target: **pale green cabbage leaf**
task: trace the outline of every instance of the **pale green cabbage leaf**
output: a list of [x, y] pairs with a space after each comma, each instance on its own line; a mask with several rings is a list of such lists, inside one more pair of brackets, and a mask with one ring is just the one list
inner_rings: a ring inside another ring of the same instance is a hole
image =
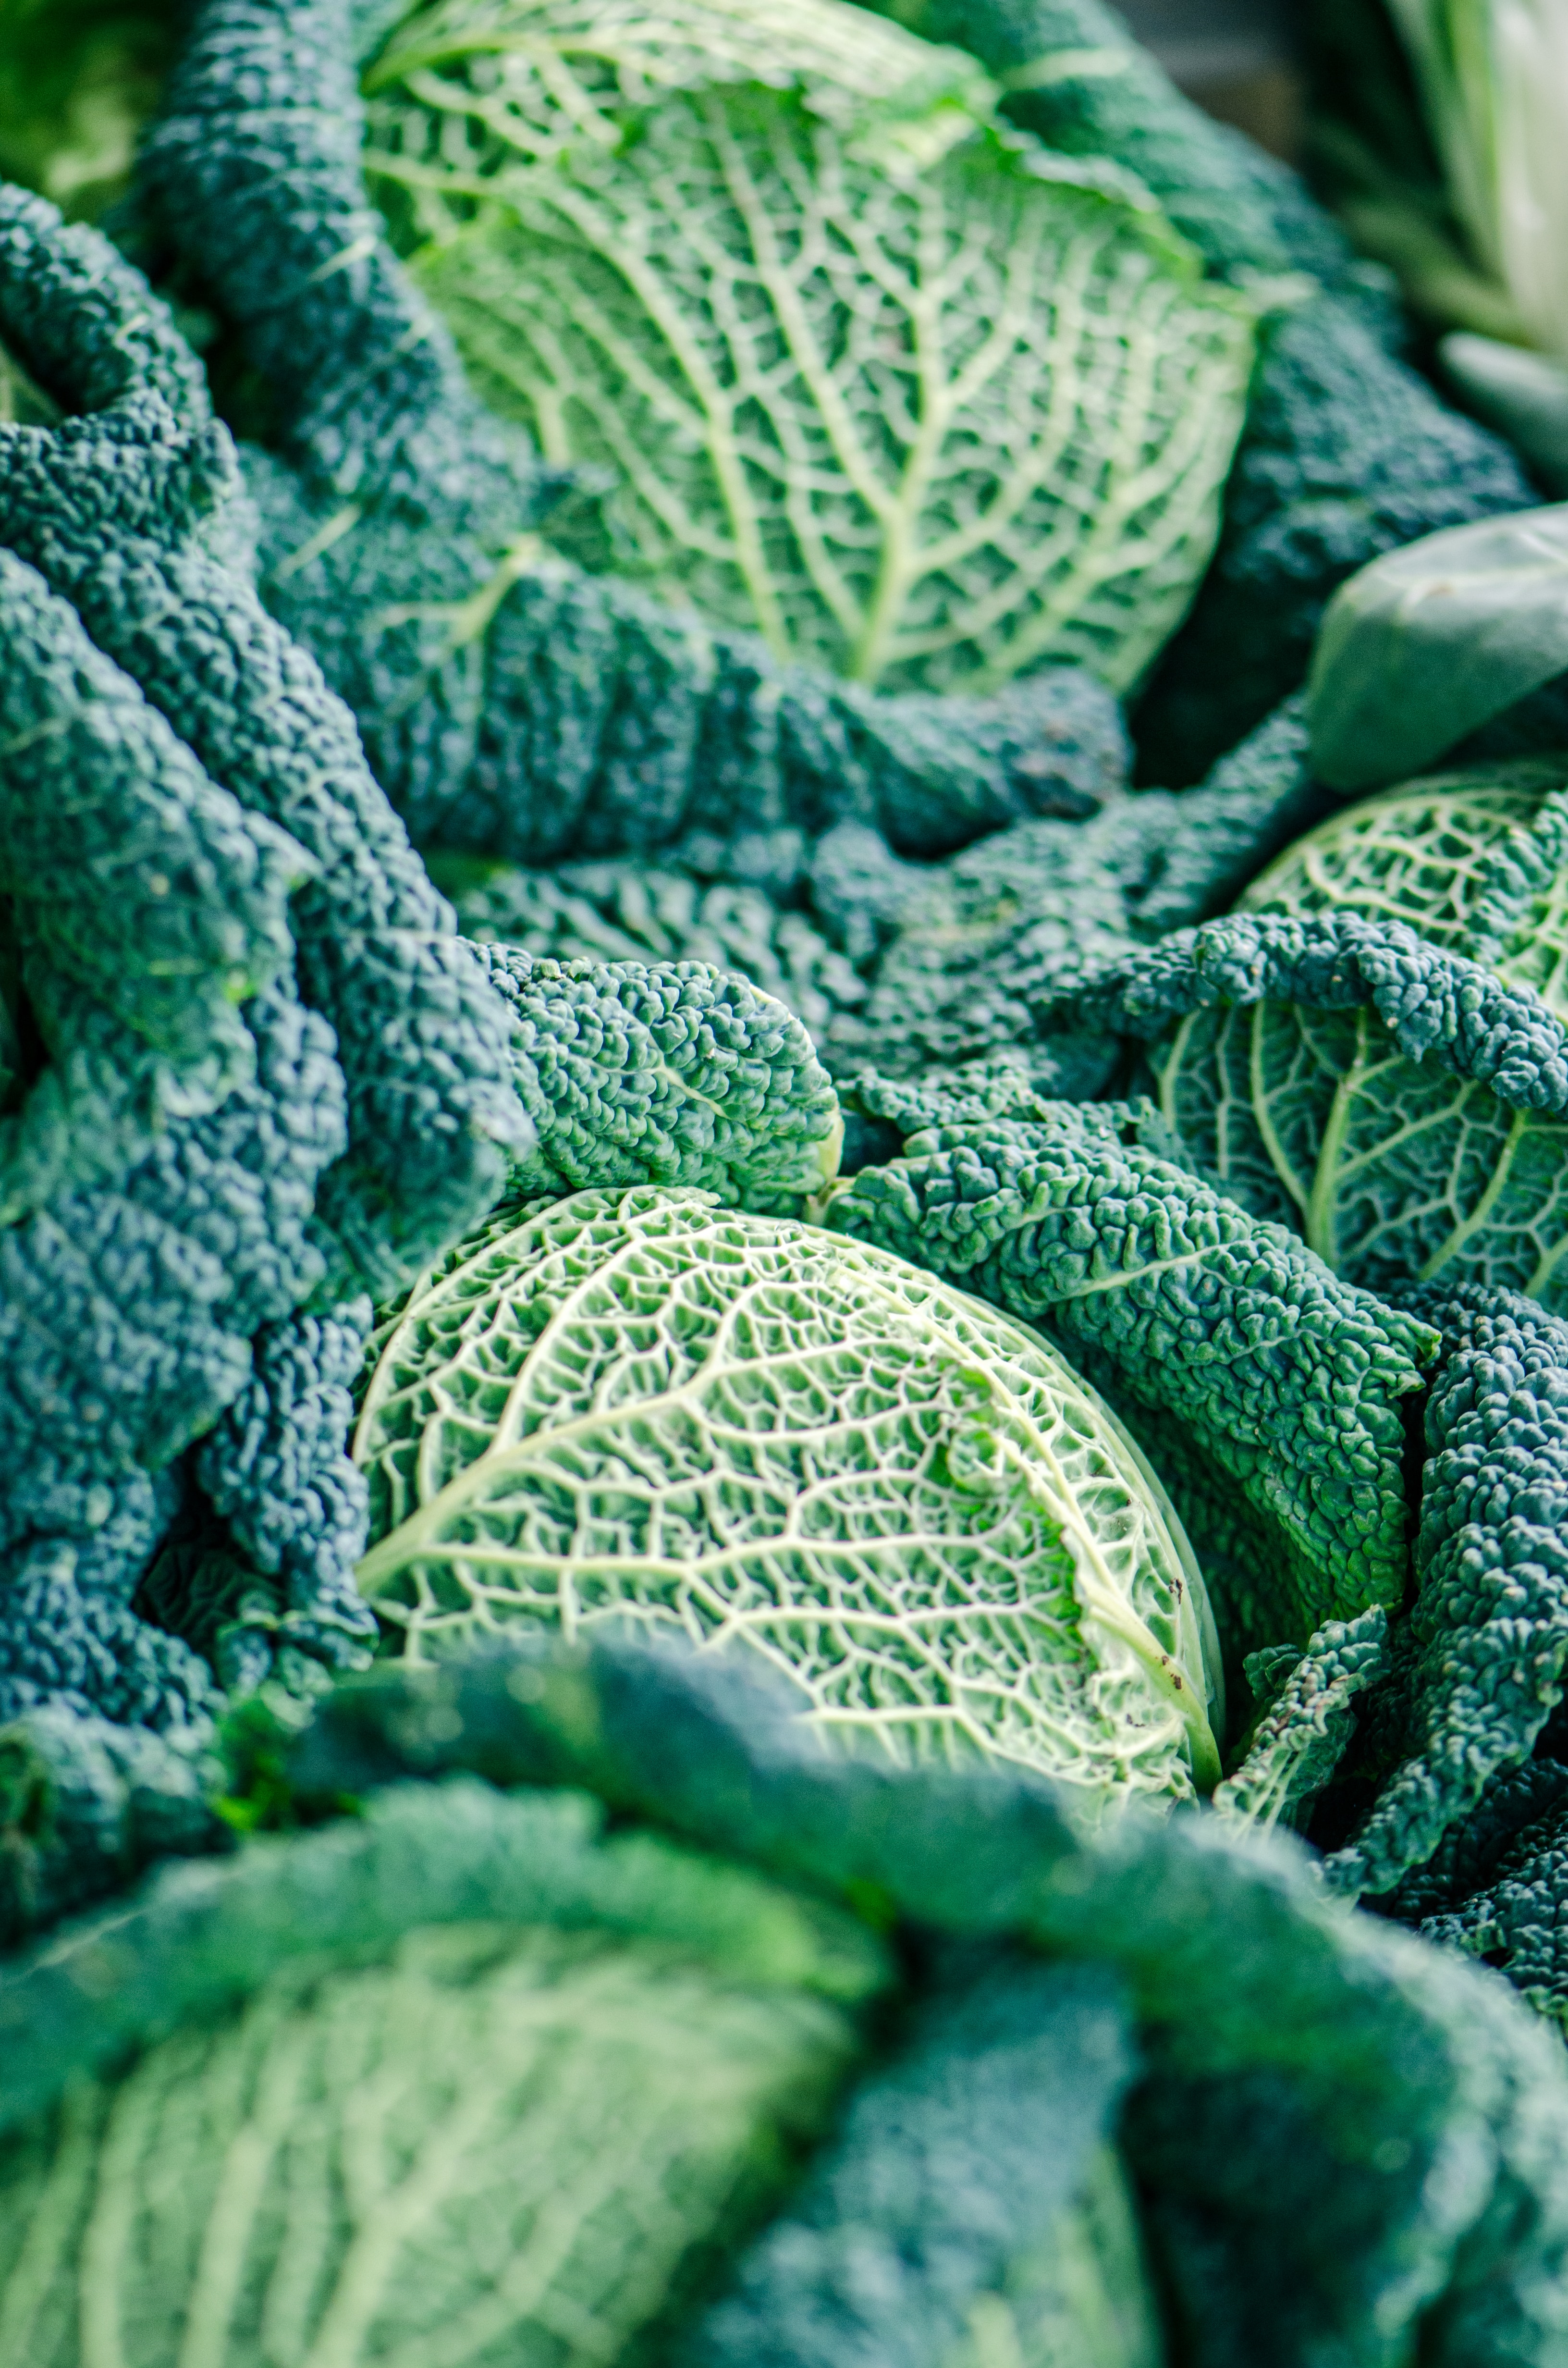
[[[1372, 1009], [1313, 1009], [1301, 1003], [1262, 1002], [1195, 1010], [1155, 1054], [1164, 1112], [1225, 1190], [1256, 1212], [1293, 1225], [1339, 1273], [1375, 1290], [1445, 1276], [1518, 1289], [1557, 1313], [1568, 1305], [1568, 1123], [1553, 1110], [1507, 1106], [1487, 1087], [1432, 1060], [1412, 1060]], [[1402, 924], [1539, 996], [1560, 1020], [1568, 1019], [1568, 756], [1514, 760], [1434, 774], [1333, 816], [1286, 851], [1244, 894], [1238, 910], [1305, 916], [1344, 911]]]
[[799, 1223], [716, 1209], [708, 1195], [651, 1189], [585, 1193], [489, 1225], [382, 1329], [353, 1446], [369, 1484], [371, 1543], [358, 1582], [405, 1653], [418, 1659], [517, 1621], [556, 1622], [568, 1636], [608, 1620], [676, 1631], [706, 1648], [757, 1651], [802, 1688], [804, 1713], [827, 1735], [910, 1760], [1002, 1759], [1077, 1785], [1088, 1815], [1131, 1793], [1186, 1796], [1217, 1780], [1218, 1653], [1200, 1576], [1161, 1486], [1118, 1421], [1055, 1351], [1019, 1324], [889, 1254]]
[[367, 170], [401, 246], [455, 332], [480, 391], [530, 427], [549, 458], [595, 470], [607, 490], [551, 523], [552, 540], [582, 564], [634, 576], [720, 625], [760, 631], [774, 652], [885, 690], [987, 691], [1045, 662], [1085, 661], [1119, 690], [1136, 683], [1185, 612], [1214, 547], [1223, 485], [1243, 416], [1253, 347], [1251, 308], [1235, 292], [1203, 283], [1199, 263], [1135, 184], [1107, 167], [1056, 158], [981, 118], [986, 87], [964, 61], [844, 7], [679, 8], [665, 25], [584, 5], [559, 25], [536, 6], [475, 6], [415, 22], [373, 69]]
[[1333, 815], [1286, 850], [1244, 891], [1236, 909], [1307, 914], [1339, 909], [1404, 923], [1430, 940], [1483, 963], [1506, 984], [1528, 986], [1562, 1019], [1568, 1019], [1568, 753], [1472, 766], [1425, 777]]
[[[455, 2368], [508, 2360], [612, 2362], [779, 2197], [801, 2146], [819, 2135], [859, 2051], [849, 2002], [877, 1982], [863, 1934], [744, 1873], [642, 1835], [601, 1840], [597, 1807], [579, 1795], [502, 1797], [462, 1778], [447, 1786], [392, 1789], [357, 1817], [303, 1841], [253, 1843], [237, 1862], [176, 1867], [117, 1915], [112, 1939], [63, 1949], [94, 1992], [85, 2036], [98, 2076], [78, 2071], [59, 2106], [0, 2135], [0, 2357], [17, 2368]], [[46, 2078], [70, 2046], [69, 2011], [17, 2052], [18, 2074]], [[123, 2039], [140, 2004], [153, 2039], [122, 2076]], [[13, 2024], [37, 1989], [9, 1967]], [[143, 1980], [164, 1945], [161, 1990]]]

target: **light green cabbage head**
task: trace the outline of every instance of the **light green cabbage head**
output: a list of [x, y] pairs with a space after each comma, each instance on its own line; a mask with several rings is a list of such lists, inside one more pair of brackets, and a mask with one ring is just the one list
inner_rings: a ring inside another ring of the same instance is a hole
[[1162, 1486], [1117, 1420], [1054, 1349], [1021, 1325], [890, 1254], [794, 1221], [722, 1211], [704, 1193], [648, 1189], [587, 1192], [498, 1220], [422, 1285], [381, 1330], [353, 1449], [370, 1483], [371, 1541], [359, 1582], [403, 1652], [426, 1657], [515, 1622], [549, 1621], [569, 1634], [608, 1620], [682, 1633], [705, 1649], [757, 1651], [804, 1690], [809, 1718], [828, 1734], [909, 1762], [997, 1758], [1078, 1786], [1090, 1814], [1132, 1794], [1187, 1796], [1218, 1779], [1219, 1658], [1201, 1577]]
[[480, 391], [528, 427], [550, 458], [595, 469], [606, 491], [551, 524], [555, 547], [590, 567], [634, 576], [717, 624], [760, 632], [774, 651], [882, 690], [986, 691], [1044, 662], [1085, 661], [1119, 690], [1138, 680], [1185, 612], [1211, 553], [1252, 363], [1252, 315], [1236, 293], [1203, 283], [1199, 263], [1138, 186], [1108, 167], [1050, 155], [992, 119], [993, 90], [973, 63], [835, 0], [684, 0], [655, 14], [621, 0], [452, 0], [411, 17], [369, 71], [368, 176], [400, 247], [452, 326]]

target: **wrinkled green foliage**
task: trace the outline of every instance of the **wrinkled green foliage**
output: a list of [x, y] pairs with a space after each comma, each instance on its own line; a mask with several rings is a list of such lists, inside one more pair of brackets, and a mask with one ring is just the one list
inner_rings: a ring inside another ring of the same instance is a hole
[[[1188, 606], [1211, 551], [1251, 365], [1250, 322], [1136, 192], [975, 125], [963, 63], [883, 26], [814, 5], [805, 12], [798, 95], [756, 84], [734, 9], [719, 9], [716, 49], [699, 6], [640, 27], [618, 1], [566, 16], [501, 3], [415, 20], [401, 45], [418, 63], [405, 81], [396, 44], [376, 65], [367, 160], [373, 193], [390, 180], [393, 224], [407, 217], [414, 274], [451, 324], [480, 391], [526, 424], [551, 462], [587, 466], [610, 481], [580, 526], [564, 513], [551, 539], [593, 569], [630, 575], [723, 627], [759, 632], [772, 652], [886, 690], [986, 691], [1048, 660], [1083, 660], [1119, 689], [1141, 677]], [[779, 76], [791, 50], [791, 3], [757, 8], [761, 71]], [[848, 89], [832, 89], [835, 36], [847, 50]], [[653, 105], [626, 106], [627, 83], [657, 88]], [[868, 58], [887, 50], [878, 95]]]
[[1340, 588], [1325, 611], [1308, 683], [1312, 761], [1321, 778], [1342, 790], [1361, 789], [1410, 775], [1568, 668], [1568, 505], [1531, 510], [1424, 537], [1371, 563]]
[[1295, 174], [1206, 113], [1181, 91], [1103, 0], [889, 0], [889, 11], [933, 40], [962, 41], [1004, 85], [1006, 114], [1052, 149], [1134, 170], [1220, 279], [1274, 287], [1285, 302], [1264, 326], [1245, 428], [1228, 483], [1221, 545], [1195, 605], [1141, 702], [1137, 723], [1148, 778], [1177, 785], [1197, 780], [1301, 681], [1324, 605], [1340, 581], [1377, 555], [1437, 529], [1524, 507], [1537, 496], [1508, 448], [1441, 404], [1428, 381], [1402, 361], [1403, 330], [1392, 309], [1357, 269], [1351, 245]]
[[1290, 1646], [1247, 1656], [1246, 1675], [1261, 1709], [1240, 1764], [1215, 1793], [1215, 1808], [1243, 1826], [1268, 1829], [1280, 1821], [1302, 1827], [1350, 1742], [1356, 1697], [1385, 1673], [1387, 1612], [1377, 1604], [1350, 1622], [1331, 1622], [1313, 1634], [1299, 1661]]
[[[437, 857], [431, 871], [452, 899], [465, 934], [477, 941], [496, 943], [564, 962], [585, 956], [606, 963], [699, 962], [744, 977], [798, 1017], [822, 1057], [831, 1056], [830, 1038], [839, 1013], [855, 1011], [866, 999], [867, 986], [846, 958], [803, 913], [778, 907], [765, 886], [722, 878], [707, 882], [689, 871], [627, 859], [566, 865], [547, 873], [494, 862]], [[786, 855], [791, 885], [799, 867], [801, 835], [794, 833]]]
[[[1562, 2253], [1568, 2228], [1562, 2059], [1501, 1987], [1388, 1926], [1325, 1901], [1293, 1848], [1230, 1837], [1216, 1818], [1127, 1819], [1093, 1843], [1081, 1839], [1048, 1790], [1026, 1779], [824, 1759], [797, 1722], [722, 1662], [653, 1659], [591, 1639], [572, 1654], [539, 1638], [458, 1666], [388, 1668], [338, 1689], [288, 1759], [284, 1782], [302, 1802], [458, 1764], [483, 1767], [497, 1782], [585, 1782], [625, 1816], [650, 1816], [699, 1842], [935, 1931], [1026, 1943], [1113, 1973], [1129, 1991], [1144, 2065], [1119, 2125], [1159, 2272], [1174, 2352], [1229, 2368], [1301, 2368], [1335, 2357], [1361, 2368], [1398, 2368], [1420, 2349], [1434, 2368], [1515, 2368], [1560, 2357]], [[803, 2366], [824, 2353], [792, 2344], [773, 2357]], [[889, 2204], [919, 2171], [914, 2146]], [[939, 2366], [926, 2345], [899, 2356]]]
[[829, 1222], [850, 1235], [937, 1269], [1026, 1321], [1045, 1319], [1071, 1355], [1086, 1350], [1109, 1368], [1119, 1395], [1175, 1417], [1177, 1460], [1219, 1466], [1261, 1520], [1269, 1542], [1267, 1578], [1257, 1598], [1223, 1603], [1233, 1648], [1239, 1630], [1247, 1648], [1306, 1635], [1328, 1614], [1347, 1618], [1374, 1603], [1399, 1603], [1406, 1559], [1401, 1398], [1418, 1388], [1437, 1345], [1431, 1330], [1343, 1283], [1284, 1229], [1258, 1221], [1171, 1155], [1180, 1151], [1149, 1106], [1020, 1101], [1016, 1117], [967, 1114], [913, 1132], [915, 1089], [903, 1101], [903, 1157], [850, 1178], [830, 1202]]
[[[1200, 787], [1178, 796], [1158, 791], [1111, 801], [1081, 824], [1036, 819], [992, 835], [938, 865], [922, 869], [862, 857], [858, 881], [853, 856], [869, 836], [848, 824], [819, 842], [812, 870], [812, 896], [841, 934], [885, 943], [864, 1007], [836, 1020], [829, 1041], [839, 1066], [869, 1063], [885, 1076], [917, 1076], [931, 1065], [964, 1063], [1035, 1038], [1053, 1000], [1079, 973], [1224, 906], [1257, 864], [1321, 809], [1322, 798], [1307, 773], [1300, 701], [1289, 701], [1218, 765]], [[1085, 1095], [1102, 1085], [1109, 1064], [1062, 1091]]]
[[513, 1190], [545, 1194], [645, 1181], [714, 1190], [728, 1204], [792, 1213], [835, 1176], [843, 1132], [836, 1099], [801, 1022], [742, 977], [725, 977], [697, 964], [555, 962], [505, 947], [485, 950], [488, 975], [512, 1013], [514, 1062], [519, 1097], [538, 1133], [535, 1146], [511, 1171]]
[[1148, 2275], [1147, 2254], [1127, 2172], [1117, 2156], [1108, 2148], [1099, 2155], [1075, 2203], [1055, 2222], [1048, 2241], [1012, 2263], [1002, 2285], [977, 2296], [971, 2305], [964, 2338], [941, 2368], [989, 2368], [993, 2362], [1022, 2362], [1024, 2368], [1163, 2368], [1167, 2355]]
[[780, 666], [757, 635], [718, 630], [613, 576], [587, 576], [548, 553], [539, 537], [564, 491], [558, 472], [472, 393], [448, 328], [367, 222], [353, 13], [341, 0], [205, 0], [197, 11], [138, 171], [135, 219], [142, 253], [193, 273], [223, 322], [242, 392], [266, 390], [244, 471], [259, 513], [258, 571], [266, 599], [356, 712], [373, 769], [418, 840], [532, 863], [652, 850], [699, 832], [819, 830], [849, 814], [878, 824], [903, 851], [939, 855], [1021, 814], [1087, 812], [1122, 776], [1126, 733], [1114, 697], [1085, 672], [1051, 666], [988, 697], [878, 696], [815, 669]]
[[1430, 1859], [1447, 1829], [1476, 1806], [1490, 1779], [1528, 1759], [1560, 1697], [1568, 1648], [1568, 1564], [1560, 1537], [1568, 1515], [1568, 1327], [1513, 1293], [1472, 1288], [1449, 1299], [1439, 1286], [1416, 1295], [1414, 1304], [1443, 1329], [1445, 1352], [1425, 1407], [1426, 1450], [1415, 1561], [1416, 1596], [1408, 1619], [1411, 1652], [1403, 1679], [1403, 1715], [1392, 1767], [1380, 1768], [1377, 1803], [1348, 1844], [1328, 1861], [1331, 1880], [1346, 1889], [1388, 1892], [1404, 1871]]
[[1093, 1809], [1133, 1793], [1187, 1794], [1220, 1773], [1210, 1712], [1218, 1660], [1201, 1581], [1157, 1481], [1114, 1419], [1055, 1353], [1027, 1332], [903, 1262], [810, 1227], [715, 1210], [704, 1195], [588, 1192], [481, 1234], [471, 1256], [449, 1261], [381, 1336], [353, 1446], [370, 1485], [370, 1543], [358, 1581], [403, 1651], [424, 1658], [505, 1623], [546, 1619], [568, 1635], [612, 1618], [764, 1655], [804, 1689], [801, 1706], [824, 1730], [904, 1762], [998, 1756], [1064, 1778]]
[[1499, 1856], [1485, 1883], [1448, 1911], [1429, 1917], [1419, 1928], [1427, 1939], [1481, 1959], [1503, 1972], [1537, 2011], [1568, 2032], [1568, 1818], [1560, 1807], [1518, 1831]]
[[854, 2094], [834, 2144], [813, 2165], [785, 2215], [757, 2242], [730, 2292], [676, 2351], [683, 2368], [767, 2362], [827, 2368], [856, 2359], [943, 2362], [943, 2368], [970, 2368], [1012, 2340], [1030, 2367], [1154, 2368], [1164, 2356], [1124, 2172], [1103, 2141], [1132, 2066], [1119, 1989], [1099, 1968], [1047, 1968], [1025, 1960], [960, 1978], [916, 2015], [897, 2059]]
[[1334, 816], [1300, 839], [1255, 880], [1238, 901], [1237, 910], [1306, 914], [1342, 910], [1403, 922], [1424, 938], [1477, 961], [1506, 984], [1531, 986], [1560, 1018], [1568, 1010], [1568, 755], [1476, 765], [1415, 780]]
[[[0, 1130], [0, 1427], [6, 1479], [0, 1492], [0, 1709], [7, 1717], [50, 1705], [88, 1720], [76, 1750], [58, 1753], [65, 1823], [100, 1802], [105, 1846], [83, 1845], [84, 1879], [99, 1887], [146, 1851], [115, 1838], [119, 1777], [90, 1722], [104, 1718], [200, 1744], [215, 1698], [211, 1670], [188, 1644], [138, 1617], [131, 1600], [189, 1489], [182, 1453], [244, 1401], [239, 1437], [222, 1440], [210, 1467], [238, 1548], [280, 1582], [267, 1617], [299, 1623], [330, 1663], [351, 1657], [367, 1615], [344, 1585], [363, 1537], [322, 1455], [307, 1338], [290, 1337], [302, 1301], [358, 1266], [386, 1288], [489, 1203], [528, 1133], [507, 1071], [507, 1017], [369, 772], [347, 712], [260, 605], [235, 541], [240, 477], [197, 361], [163, 304], [104, 239], [20, 188], [0, 190], [0, 333], [55, 400], [47, 416], [0, 423], [0, 573], [4, 574], [6, 980], [15, 1070]], [[38, 1901], [73, 1884], [45, 1836]]]
[[1254, 1214], [1290, 1225], [1338, 1273], [1370, 1289], [1394, 1292], [1418, 1281], [1480, 1282], [1525, 1292], [1552, 1308], [1566, 1290], [1568, 1032], [1535, 996], [1391, 921], [1329, 913], [1236, 915], [1101, 969], [1053, 1007], [1057, 1027], [1106, 1029], [1150, 1042], [1161, 1110], [1198, 1167]]
[[[234, 1861], [169, 1872], [119, 1927], [113, 1971], [85, 2020], [72, 2009], [96, 1944], [89, 1927], [53, 1965], [3, 1975], [12, 2040], [0, 2175], [0, 2319], [10, 2360], [62, 2368], [110, 2342], [129, 2368], [160, 2368], [183, 2350], [231, 2363], [492, 2359], [520, 2344], [567, 2359], [587, 2340], [612, 2359], [773, 2199], [801, 2143], [816, 2135], [857, 2050], [846, 2011], [885, 1976], [869, 1936], [817, 1907], [644, 1834], [604, 1842], [589, 1803], [560, 1794], [512, 1802], [462, 1782], [387, 1793], [367, 1819], [297, 1843], [257, 1842]], [[130, 2034], [150, 2042], [126, 2076], [72, 2081], [56, 2112], [25, 2122], [26, 2100], [48, 2103], [72, 2064], [101, 2064]]]

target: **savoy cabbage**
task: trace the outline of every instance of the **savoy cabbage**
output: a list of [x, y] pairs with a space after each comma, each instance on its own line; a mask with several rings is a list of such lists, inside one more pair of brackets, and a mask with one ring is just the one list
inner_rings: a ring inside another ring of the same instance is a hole
[[[138, 2368], [218, 2329], [233, 2362], [300, 2368], [329, 2331], [347, 2362], [386, 2357], [395, 2295], [429, 2361], [447, 2329], [557, 2357], [562, 2323], [621, 2359], [653, 2325], [675, 2360], [795, 2368], [940, 2368], [954, 2357], [1043, 2359], [1059, 2368], [1150, 2368], [1163, 2358], [1389, 2368], [1419, 2346], [1435, 2368], [1544, 2368], [1558, 2357], [1564, 2218], [1561, 2054], [1495, 1981], [1323, 1897], [1293, 1846], [1239, 1839], [1213, 1818], [1131, 1819], [1091, 1840], [1036, 1778], [835, 1756], [733, 1662], [641, 1651], [599, 1634], [573, 1647], [535, 1634], [432, 1670], [400, 1663], [338, 1689], [292, 1743], [266, 1743], [231, 1806], [327, 1824], [246, 1841], [228, 1861], [176, 1869], [0, 1970], [6, 2046], [3, 2304], [51, 2368], [69, 2361], [85, 2296]], [[552, 2180], [554, 2252], [540, 2254], [540, 2159], [578, 2174]], [[693, 2050], [691, 2112], [669, 2090], [670, 2044]], [[600, 2036], [597, 2078], [571, 2029]], [[778, 2214], [745, 2246], [746, 2209]], [[767, 2077], [793, 2066], [798, 2101]]]
[[[389, 185], [415, 277], [451, 324], [478, 388], [528, 426], [548, 460], [609, 478], [603, 500], [545, 531], [575, 558], [644, 580], [716, 623], [760, 632], [773, 652], [887, 690], [988, 690], [1047, 659], [1082, 659], [1119, 689], [1141, 677], [1188, 606], [1218, 534], [1219, 499], [1241, 421], [1253, 347], [1247, 306], [1215, 285], [1135, 186], [1053, 156], [969, 111], [978, 71], [888, 25], [817, 5], [741, 7], [685, 5], [672, 27], [610, 4], [567, 12], [502, 0], [414, 16], [372, 68], [367, 165], [374, 193]], [[757, 86], [757, 67], [780, 80], [791, 58], [793, 90]], [[657, 90], [656, 105], [628, 104], [627, 85]], [[756, 63], [743, 36], [748, 15], [760, 28]]]
[[1157, 1479], [1121, 1428], [1060, 1356], [1023, 1327], [896, 1258], [804, 1225], [719, 1210], [702, 1194], [646, 1190], [581, 1194], [490, 1224], [381, 1326], [353, 1444], [369, 1484], [370, 1541], [358, 1580], [402, 1650], [421, 1659], [499, 1626], [545, 1619], [570, 1636], [611, 1618], [683, 1633], [701, 1645], [750, 1647], [790, 1674], [823, 1728], [880, 1745], [897, 1760], [995, 1756], [1066, 1779], [1092, 1802], [1210, 1789], [1218, 1777], [1219, 1657], [1202, 1581]]

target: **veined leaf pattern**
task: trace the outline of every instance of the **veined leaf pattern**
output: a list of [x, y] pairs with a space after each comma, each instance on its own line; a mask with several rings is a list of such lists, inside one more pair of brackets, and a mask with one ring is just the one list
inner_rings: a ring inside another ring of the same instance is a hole
[[850, 2026], [823, 2000], [739, 1991], [667, 1949], [587, 1934], [468, 1925], [411, 1930], [390, 1964], [330, 1971], [291, 1964], [216, 2028], [198, 2022], [149, 2049], [116, 2087], [79, 2082], [58, 2112], [0, 2143], [0, 2357], [22, 2368], [484, 2368], [506, 2358], [556, 2363], [618, 2358], [705, 2247], [744, 2229], [789, 2176], [785, 2134], [819, 2123], [852, 2050]]
[[[1546, 1110], [1507, 1108], [1485, 1085], [1406, 1055], [1374, 1012], [1266, 1003], [1201, 1008], [1183, 1019], [1156, 1057], [1164, 1109], [1202, 1162], [1246, 1208], [1292, 1225], [1338, 1272], [1374, 1290], [1435, 1280], [1504, 1285], [1560, 1309], [1568, 1294], [1567, 1123]], [[1278, 858], [1241, 899], [1241, 911], [1306, 916], [1341, 912], [1408, 925], [1426, 939], [1483, 963], [1506, 985], [1530, 987], [1560, 1019], [1568, 1008], [1568, 755], [1458, 769], [1418, 780], [1333, 816]]]
[[1567, 754], [1467, 768], [1413, 781], [1333, 816], [1293, 845], [1255, 881], [1238, 903], [1239, 911], [1304, 913], [1340, 909], [1404, 922], [1428, 939], [1483, 963], [1507, 983], [1530, 986], [1559, 1017], [1568, 1017], [1568, 763]]
[[[421, 234], [440, 237], [473, 212], [468, 179], [482, 181], [485, 195], [516, 162], [553, 159], [585, 136], [607, 149], [619, 144], [619, 110], [654, 104], [669, 91], [749, 81], [807, 91], [814, 110], [849, 134], [878, 123], [917, 128], [930, 120], [939, 140], [951, 136], [948, 118], [983, 119], [998, 92], [972, 55], [926, 41], [881, 16], [829, 0], [438, 0], [403, 19], [365, 72], [369, 162], [402, 178]], [[411, 120], [398, 93], [415, 98], [435, 122]], [[422, 175], [414, 168], [422, 159], [437, 168]]]
[[1568, 1304], [1568, 1120], [1545, 1111], [1508, 1108], [1484, 1084], [1461, 1077], [1432, 1060], [1412, 1062], [1373, 1011], [1267, 1002], [1194, 1010], [1154, 1053], [1162, 1108], [1198, 1160], [1244, 1208], [1294, 1227], [1316, 1253], [1350, 1281], [1379, 1292], [1417, 1281], [1479, 1281], [1517, 1290], [1556, 1311]]
[[[1057, 159], [972, 118], [948, 90], [921, 116], [889, 106], [847, 126], [808, 89], [728, 85], [668, 93], [643, 112], [593, 105], [573, 139], [503, 131], [494, 108], [453, 97], [449, 64], [440, 100], [417, 75], [381, 100], [367, 165], [425, 287], [452, 324], [481, 391], [529, 426], [550, 458], [598, 470], [608, 490], [551, 527], [556, 542], [586, 565], [632, 575], [716, 623], [760, 631], [774, 652], [885, 690], [985, 691], [1046, 662], [1084, 661], [1119, 689], [1134, 684], [1181, 618], [1211, 552], [1251, 365], [1251, 315], [1235, 293], [1203, 284], [1197, 260], [1142, 197], [1113, 173]], [[448, 131], [451, 111], [483, 125], [480, 150]], [[571, 75], [552, 95], [558, 112], [576, 107]]]
[[1006, 1316], [895, 1258], [813, 1227], [715, 1209], [702, 1194], [585, 1192], [478, 1238], [472, 1255], [436, 1276], [383, 1338], [354, 1444], [370, 1485], [372, 1541], [359, 1584], [413, 1657], [517, 1620], [549, 1619], [569, 1634], [608, 1618], [676, 1628], [702, 1646], [751, 1646], [801, 1685], [817, 1725], [909, 1760], [1001, 1757], [1083, 1786], [1087, 1804], [1132, 1791], [1176, 1795], [1217, 1776], [1201, 1580], [1161, 1487], [1119, 1425], [1054, 1350]]

